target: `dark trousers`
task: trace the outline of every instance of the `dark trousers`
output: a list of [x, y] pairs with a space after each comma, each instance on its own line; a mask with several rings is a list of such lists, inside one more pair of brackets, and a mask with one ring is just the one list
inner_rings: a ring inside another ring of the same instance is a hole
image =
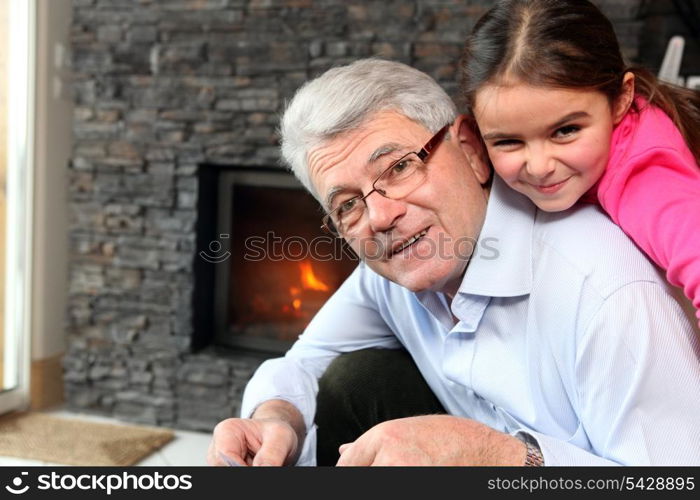
[[341, 355], [333, 361], [319, 381], [315, 422], [317, 426], [317, 465], [335, 465], [339, 457], [338, 448], [341, 444], [352, 442], [366, 431], [383, 421], [412, 416], [445, 413], [444, 409], [427, 384], [410, 356], [405, 350], [367, 349]]

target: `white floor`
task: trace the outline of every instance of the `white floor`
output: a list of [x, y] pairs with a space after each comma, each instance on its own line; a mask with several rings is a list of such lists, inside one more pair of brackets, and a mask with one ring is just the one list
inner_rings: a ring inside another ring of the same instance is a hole
[[[175, 437], [171, 442], [159, 450], [153, 453], [137, 464], [137, 466], [206, 466], [206, 452], [212, 435], [207, 433], [177, 430], [173, 430]], [[23, 459], [14, 457], [0, 456], [0, 466], [46, 466], [63, 465], [47, 462]], [[130, 424], [127, 422], [123, 422], [108, 418], [69, 412], [61, 410], [46, 412], [59, 417], [67, 417], [87, 420], [97, 422], [104, 422], [117, 424], [121, 423]]]

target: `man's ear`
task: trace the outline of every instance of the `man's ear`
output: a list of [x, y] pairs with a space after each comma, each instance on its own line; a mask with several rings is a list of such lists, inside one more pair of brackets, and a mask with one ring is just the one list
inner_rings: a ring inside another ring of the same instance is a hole
[[460, 115], [455, 121], [452, 130], [458, 141], [459, 146], [467, 158], [472, 169], [477, 179], [482, 185], [487, 183], [491, 176], [490, 162], [476, 123], [473, 118], [467, 115]]
[[619, 124], [629, 110], [634, 98], [635, 88], [635, 74], [629, 71], [624, 74], [620, 96], [619, 94], [613, 106], [613, 122], [615, 125]]

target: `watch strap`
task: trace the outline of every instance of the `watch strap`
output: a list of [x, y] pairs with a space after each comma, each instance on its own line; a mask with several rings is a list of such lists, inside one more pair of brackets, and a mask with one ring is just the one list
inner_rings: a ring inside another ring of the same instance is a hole
[[530, 436], [526, 434], [519, 434], [515, 436], [526, 445], [526, 454], [525, 461], [523, 465], [527, 467], [539, 467], [544, 466], [544, 458], [541, 450], [537, 442]]

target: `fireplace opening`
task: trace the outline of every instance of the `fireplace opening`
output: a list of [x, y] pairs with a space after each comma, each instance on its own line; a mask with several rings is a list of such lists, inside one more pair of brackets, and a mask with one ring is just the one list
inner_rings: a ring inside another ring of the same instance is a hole
[[204, 165], [200, 167], [198, 238], [195, 275], [195, 348], [208, 344], [277, 353], [287, 350], [324, 303], [338, 288], [358, 264], [358, 259], [342, 240], [323, 233], [320, 228], [321, 210], [312, 196], [306, 192], [292, 175], [284, 171]]

